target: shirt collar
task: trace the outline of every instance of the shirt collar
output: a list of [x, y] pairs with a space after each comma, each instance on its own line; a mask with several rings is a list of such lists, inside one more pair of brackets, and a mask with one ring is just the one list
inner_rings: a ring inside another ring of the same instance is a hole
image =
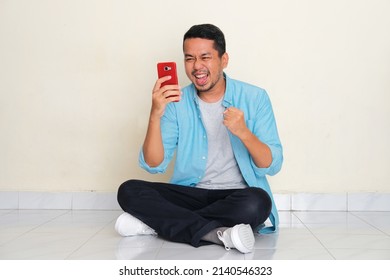
[[224, 77], [226, 81], [226, 87], [224, 97], [222, 104], [223, 106], [227, 108], [232, 106], [233, 103], [232, 100], [233, 99], [231, 87], [231, 80], [224, 72]]

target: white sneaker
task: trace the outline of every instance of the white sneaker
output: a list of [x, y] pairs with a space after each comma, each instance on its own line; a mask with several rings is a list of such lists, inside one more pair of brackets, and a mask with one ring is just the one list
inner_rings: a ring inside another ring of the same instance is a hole
[[236, 249], [242, 253], [248, 253], [252, 252], [254, 245], [255, 241], [253, 231], [250, 225], [244, 224], [240, 224], [221, 232], [223, 231], [217, 231], [218, 238], [222, 241], [224, 245], [226, 250], [230, 250], [232, 248]]
[[154, 230], [138, 219], [128, 213], [125, 212], [118, 217], [116, 222], [115, 225], [115, 230], [122, 236], [147, 235], [155, 235], [157, 234]]

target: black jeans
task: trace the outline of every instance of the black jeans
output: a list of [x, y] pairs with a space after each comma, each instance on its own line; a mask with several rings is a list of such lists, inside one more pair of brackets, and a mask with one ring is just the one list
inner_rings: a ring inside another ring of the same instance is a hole
[[128, 213], [139, 219], [152, 228], [162, 237], [175, 242], [188, 243], [196, 247], [210, 243], [200, 240], [203, 236], [212, 230], [219, 227], [231, 227], [239, 223], [250, 224], [253, 229], [263, 223], [268, 217], [270, 213], [272, 204], [270, 197], [263, 189], [251, 187], [246, 189], [222, 190], [209, 190], [164, 183], [159, 183], [136, 180], [128, 180], [119, 187], [118, 194], [118, 201], [123, 210]]

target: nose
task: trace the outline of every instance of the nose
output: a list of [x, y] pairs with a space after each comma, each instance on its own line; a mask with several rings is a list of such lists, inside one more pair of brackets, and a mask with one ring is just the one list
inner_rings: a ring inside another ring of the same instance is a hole
[[193, 64], [193, 68], [196, 70], [198, 70], [202, 68], [203, 66], [200, 59], [195, 59]]

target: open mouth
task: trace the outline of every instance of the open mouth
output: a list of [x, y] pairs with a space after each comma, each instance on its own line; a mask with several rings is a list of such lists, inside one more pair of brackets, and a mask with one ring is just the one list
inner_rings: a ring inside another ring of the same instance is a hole
[[208, 74], [206, 73], [202, 73], [198, 74], [193, 74], [193, 75], [196, 79], [196, 81], [197, 85], [202, 86], [204, 86], [207, 82], [208, 78]]

